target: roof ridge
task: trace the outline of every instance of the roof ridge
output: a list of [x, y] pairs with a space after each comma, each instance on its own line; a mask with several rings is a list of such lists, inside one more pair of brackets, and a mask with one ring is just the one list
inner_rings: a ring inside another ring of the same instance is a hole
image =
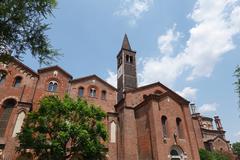
[[94, 77], [95, 77], [101, 81], [102, 82], [106, 84], [114, 90], [118, 90], [116, 88], [103, 79], [97, 75], [96, 74], [92, 74], [92, 75], [85, 76], [71, 80], [70, 83], [72, 83], [80, 81]]
[[39, 72], [37, 73], [42, 73], [42, 72], [56, 68], [60, 70], [61, 71], [72, 79], [73, 78], [71, 74], [66, 71], [61, 67], [57, 65], [52, 65], [54, 66], [49, 66], [41, 68], [37, 70]]

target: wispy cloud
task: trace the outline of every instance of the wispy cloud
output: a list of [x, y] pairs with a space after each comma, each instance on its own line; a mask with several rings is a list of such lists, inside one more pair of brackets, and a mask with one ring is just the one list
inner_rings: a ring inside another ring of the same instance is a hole
[[117, 74], [109, 70], [108, 71], [108, 75], [109, 75], [106, 79], [107, 82], [115, 87], [117, 87]]
[[186, 87], [181, 91], [177, 91], [177, 93], [188, 100], [193, 101], [197, 100], [196, 99], [197, 89], [195, 88], [190, 87]]
[[217, 110], [218, 104], [216, 103], [212, 103], [208, 104], [204, 104], [197, 109], [197, 111], [203, 114], [212, 113], [216, 112]]
[[240, 131], [239, 131], [234, 135], [236, 136], [238, 141], [240, 141]]
[[143, 61], [143, 68], [141, 72], [140, 70], [140, 85], [144, 85], [158, 81], [159, 81], [164, 84], [169, 86], [172, 87], [174, 82], [175, 82], [176, 78], [180, 76], [181, 75], [183, 71], [182, 67], [183, 67], [182, 61], [174, 59], [168, 56], [163, 56], [165, 57], [153, 57], [147, 58], [144, 60]]
[[124, 16], [129, 17], [129, 22], [131, 25], [135, 25], [137, 20], [141, 17], [144, 12], [148, 12], [150, 8], [153, 3], [153, 0], [121, 0], [120, 3], [121, 3], [120, 6], [119, 10], [115, 12], [115, 15]]
[[214, 1], [202, 0], [198, 0], [195, 6], [194, 10], [190, 16], [196, 23], [195, 27], [190, 30], [190, 37], [187, 42], [187, 46], [185, 50], [185, 54], [187, 63], [192, 67], [192, 71], [188, 78], [189, 81], [198, 77], [205, 76], [209, 77], [213, 70], [215, 65], [223, 55], [227, 53], [235, 48], [233, 41], [235, 35], [239, 34], [239, 28], [240, 16], [238, 0], [224, 0]]
[[[188, 16], [195, 22], [195, 26], [189, 30], [190, 35], [188, 40], [186, 41], [186, 45], [182, 52], [175, 54], [177, 56], [169, 56], [168, 54], [164, 56], [160, 55], [156, 57], [145, 58], [143, 62], [143, 69], [140, 74], [142, 79], [141, 80], [142, 84], [146, 84], [151, 83], [156, 81], [160, 81], [171, 86], [183, 73], [191, 73], [187, 76], [186, 80], [191, 80], [195, 79], [199, 77], [209, 77], [212, 73], [216, 64], [222, 57], [224, 55], [228, 53], [235, 48], [233, 38], [240, 33], [240, 11], [239, 0], [220, 0], [216, 1], [202, 0], [198, 0], [195, 5], [193, 10]], [[167, 33], [159, 37], [164, 37], [165, 35], [169, 35], [169, 32], [174, 34], [174, 32], [179, 33], [172, 29], [171, 29], [166, 32]], [[173, 48], [170, 44], [170, 47], [164, 47], [166, 48], [170, 48], [170, 52]]]
[[[139, 84], [144, 85], [158, 81], [171, 87], [173, 87], [177, 79], [184, 75], [188, 81], [201, 77], [210, 77], [216, 65], [223, 56], [235, 48], [234, 37], [240, 33], [240, 0], [219, 0], [215, 1], [203, 0], [197, 0], [192, 11], [188, 16], [195, 24], [189, 31], [190, 35], [186, 42], [181, 43], [181, 45], [185, 43], [185, 46], [183, 50], [177, 53], [171, 54], [160, 54], [156, 57], [148, 57], [142, 58], [141, 62], [142, 70], [139, 71]], [[131, 17], [134, 19], [138, 19], [143, 12], [147, 12], [154, 0], [122, 0], [122, 9], [118, 11], [118, 14]], [[174, 52], [174, 47], [171, 42], [177, 42], [180, 34], [177, 30], [175, 25], [165, 32], [165, 34], [159, 36], [157, 43], [161, 53], [169, 53]], [[112, 77], [111, 73], [109, 77]]]
[[169, 29], [166, 33], [166, 34], [159, 36], [158, 41], [158, 47], [161, 53], [164, 54], [169, 54], [173, 53], [173, 43], [177, 41], [179, 39], [180, 35], [180, 33], [175, 31], [176, 27], [176, 24], [174, 24], [172, 28]]

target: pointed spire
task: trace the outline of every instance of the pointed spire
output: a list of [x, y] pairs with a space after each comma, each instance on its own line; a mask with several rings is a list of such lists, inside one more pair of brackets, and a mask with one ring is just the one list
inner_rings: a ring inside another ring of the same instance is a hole
[[124, 36], [124, 37], [122, 45], [122, 48], [129, 50], [131, 50], [131, 47], [126, 33]]

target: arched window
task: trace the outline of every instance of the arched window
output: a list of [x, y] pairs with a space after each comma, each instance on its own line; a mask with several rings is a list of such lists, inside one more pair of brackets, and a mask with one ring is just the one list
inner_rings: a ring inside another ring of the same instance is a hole
[[171, 160], [181, 160], [181, 157], [178, 152], [174, 149], [173, 150], [172, 149], [170, 153], [171, 157]]
[[178, 156], [179, 155], [177, 151], [174, 149], [172, 149], [170, 153], [172, 157], [173, 156]]
[[104, 89], [101, 93], [101, 99], [106, 100], [107, 93]]
[[183, 127], [182, 120], [180, 118], [176, 118], [177, 132], [178, 137], [180, 138], [184, 138], [183, 131]]
[[184, 154], [182, 150], [180, 150], [182, 149], [177, 146], [173, 146], [171, 150], [170, 149], [170, 154], [171, 160], [183, 160], [184, 158]]
[[78, 94], [80, 97], [83, 97], [84, 93], [84, 88], [83, 87], [79, 87]]
[[162, 129], [163, 137], [168, 137], [167, 124], [167, 117], [166, 116], [162, 116], [161, 121], [162, 125]]
[[12, 137], [16, 137], [17, 133], [18, 133], [22, 130], [21, 129], [26, 113], [25, 115], [25, 111], [24, 113], [23, 111], [19, 113], [15, 124], [14, 130], [12, 136]]
[[3, 110], [1, 115], [0, 116], [0, 137], [3, 137], [6, 129], [7, 127], [8, 122], [12, 112], [13, 108], [17, 103], [18, 102], [14, 99], [10, 98], [10, 99], [5, 100], [2, 107], [0, 108]]
[[133, 63], [133, 56], [127, 55], [126, 56], [126, 62], [129, 63]]
[[4, 82], [5, 82], [5, 81], [7, 74], [5, 71], [0, 71], [0, 84]]
[[89, 92], [89, 96], [92, 97], [96, 97], [96, 88], [92, 87], [93, 88], [90, 88]]
[[56, 92], [58, 84], [56, 81], [50, 81], [48, 87], [48, 91], [52, 92]]
[[14, 81], [13, 86], [14, 87], [19, 87], [21, 83], [22, 79], [22, 77], [18, 76], [17, 76]]
[[116, 130], [117, 132], [116, 128], [116, 124], [113, 120], [110, 125], [110, 137], [111, 135], [110, 140], [111, 143], [116, 143]]

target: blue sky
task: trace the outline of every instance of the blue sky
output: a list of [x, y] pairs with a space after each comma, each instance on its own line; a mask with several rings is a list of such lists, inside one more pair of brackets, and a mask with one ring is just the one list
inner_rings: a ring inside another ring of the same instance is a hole
[[[114, 85], [116, 77], [116, 56], [120, 48], [124, 34], [127, 33], [130, 42], [133, 49], [137, 50], [138, 72], [138, 77], [139, 85], [147, 84], [158, 81], [166, 85], [193, 102], [197, 105], [198, 111], [205, 115], [210, 116], [219, 115], [222, 120], [223, 127], [227, 132], [227, 138], [234, 142], [240, 140], [240, 111], [237, 104], [237, 96], [234, 92], [233, 82], [234, 82], [233, 72], [238, 63], [240, 65], [240, 0], [202, 0], [190, 1], [168, 0], [169, 1], [157, 0], [73, 0], [69, 1], [59, 0], [57, 8], [54, 13], [54, 17], [47, 19], [51, 25], [51, 29], [47, 33], [54, 47], [60, 50], [63, 55], [56, 63], [72, 74], [75, 78], [92, 74], [96, 74]], [[36, 60], [26, 55], [24, 63], [36, 70], [39, 66]]]

